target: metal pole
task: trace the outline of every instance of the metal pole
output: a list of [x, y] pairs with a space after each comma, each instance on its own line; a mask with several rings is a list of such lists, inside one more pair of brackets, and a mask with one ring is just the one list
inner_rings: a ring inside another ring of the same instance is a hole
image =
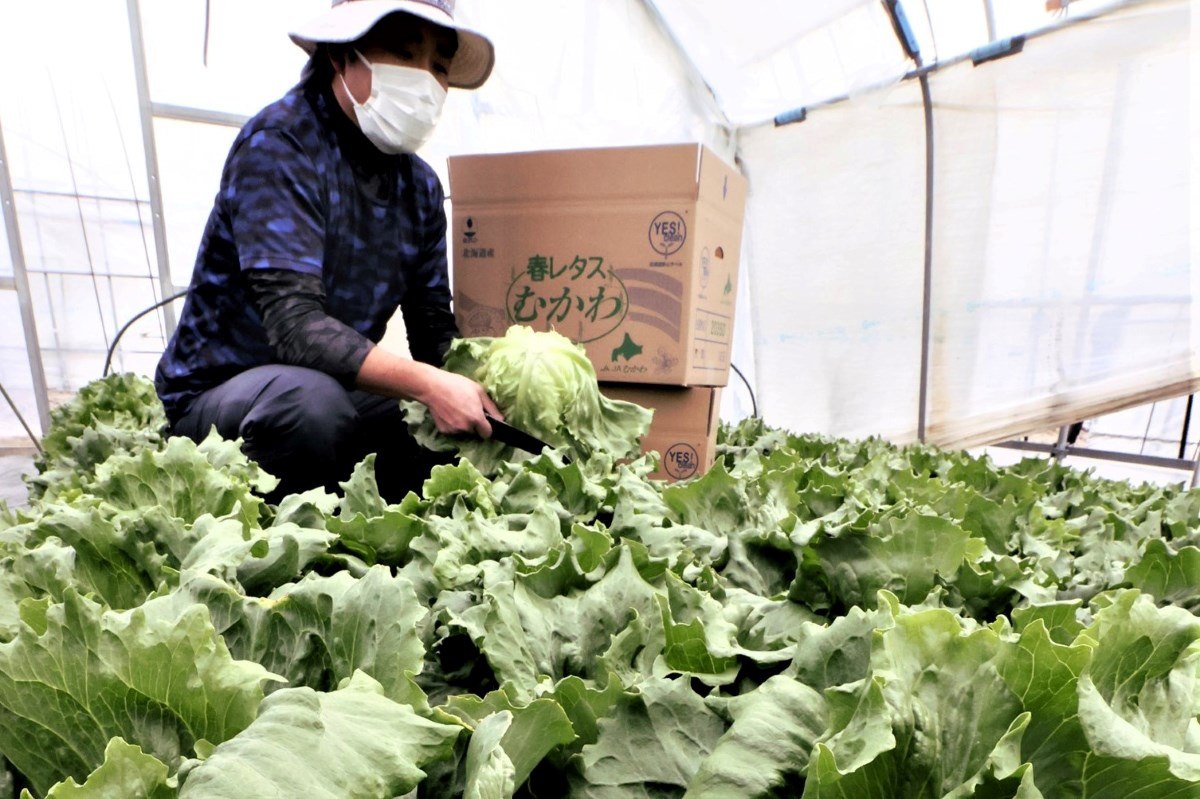
[[1190, 422], [1190, 418], [1193, 410], [1194, 394], [1190, 394], [1187, 400], [1178, 454], [1179, 459], [1183, 459], [1186, 455]]
[[922, 74], [919, 79], [923, 100], [926, 141], [925, 234], [921, 346], [919, 385], [918, 439], [922, 444], [926, 441], [929, 372], [931, 341], [931, 332], [933, 220], [934, 145], [933, 110], [928, 75]]
[[199, 108], [160, 103], [152, 103], [151, 108], [152, 117], [163, 119], [171, 119], [181, 121], [237, 128], [243, 127], [250, 117], [245, 115]]
[[[932, 264], [934, 196], [934, 127], [931, 89], [927, 72], [919, 72], [918, 79], [921, 91], [924, 117], [926, 159], [925, 180], [924, 272], [923, 283], [922, 321], [917, 430], [917, 438], [920, 443], [925, 443], [927, 434], [928, 393], [931, 340]], [[889, 15], [898, 41], [906, 55], [919, 69], [923, 67], [923, 59], [918, 45], [905, 18], [904, 11], [898, 0], [884, 0], [884, 7]]]
[[[1078, 447], [1068, 444], [1065, 448], [1065, 455], [1069, 456], [1110, 461], [1129, 464], [1149, 466], [1192, 472], [1196, 466], [1196, 460], [1183, 460], [1160, 456], [1139, 455], [1134, 453], [1097, 450], [1085, 447]], [[1011, 440], [989, 445], [1002, 448], [1042, 453], [1052, 455], [1056, 449], [1056, 445], [1016, 440]]]
[[[175, 293], [170, 267], [164, 216], [164, 205], [161, 191], [154, 125], [154, 116], [147, 72], [144, 38], [142, 29], [139, 0], [127, 0], [127, 6], [136, 85], [139, 107], [150, 198], [150, 202], [161, 292], [164, 297]], [[162, 308], [168, 336], [174, 331], [177, 322], [173, 306], [167, 305]]]
[[2, 128], [0, 126], [0, 204], [3, 208], [3, 217], [8, 239], [14, 275], [14, 284], [17, 294], [36, 405], [43, 435], [50, 427], [50, 412], [47, 387], [40, 346], [32, 304], [30, 288], [15, 205]]
[[1194, 489], [1200, 486], [1200, 458], [1197, 458], [1196, 467], [1193, 473], [1190, 483], [1190, 488]]
[[[1023, 45], [1046, 36], [1114, 14], [1139, 0], [1128, 0], [1127, 3], [1108, 6], [1100, 10], [1079, 14], [1056, 23], [1024, 33], [1013, 39], [1020, 39]], [[801, 108], [809, 115], [814, 111], [845, 103], [854, 98], [864, 96], [882, 89], [892, 89], [897, 83], [895, 76], [858, 88], [853, 94], [836, 95], [820, 101], [809, 103]], [[978, 50], [939, 60], [935, 63], [920, 66], [908, 71], [898, 81], [917, 80], [921, 75], [942, 71], [978, 57]], [[791, 109], [775, 116], [738, 126], [739, 133], [767, 126], [776, 126], [776, 119], [801, 109]], [[1151, 0], [1140, 0], [1148, 5]]]
[[996, 21], [995, 17], [994, 0], [983, 0], [989, 42], [995, 41], [997, 37], [996, 28]]
[[1053, 458], [1060, 461], [1066, 454], [1070, 425], [1060, 426], [1058, 439], [1053, 452]]

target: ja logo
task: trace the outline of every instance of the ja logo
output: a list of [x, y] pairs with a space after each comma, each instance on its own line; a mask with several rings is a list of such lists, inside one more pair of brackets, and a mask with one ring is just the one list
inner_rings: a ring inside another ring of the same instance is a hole
[[687, 229], [685, 221], [678, 213], [669, 211], [658, 214], [652, 221], [648, 233], [651, 246], [656, 252], [664, 256], [672, 255], [683, 247], [687, 236]]

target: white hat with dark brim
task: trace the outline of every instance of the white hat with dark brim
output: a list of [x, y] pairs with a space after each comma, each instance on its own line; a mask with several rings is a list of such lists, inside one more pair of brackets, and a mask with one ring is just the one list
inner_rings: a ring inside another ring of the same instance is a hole
[[361, 38], [377, 23], [389, 14], [401, 12], [422, 18], [442, 27], [456, 31], [458, 36], [458, 48], [450, 65], [449, 86], [466, 89], [475, 89], [482, 85], [491, 73], [495, 61], [494, 46], [488, 38], [476, 32], [458, 26], [454, 21], [454, 0], [334, 0], [330, 11], [290, 32], [289, 38], [311, 55], [321, 43], [349, 43]]

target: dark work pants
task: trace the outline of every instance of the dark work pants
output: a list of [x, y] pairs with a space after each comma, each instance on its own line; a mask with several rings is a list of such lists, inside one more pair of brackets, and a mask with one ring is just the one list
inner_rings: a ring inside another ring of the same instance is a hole
[[377, 453], [376, 476], [382, 497], [392, 503], [399, 502], [409, 490], [418, 491], [434, 465], [452, 461], [451, 454], [431, 452], [419, 446], [409, 433], [396, 400], [360, 391], [348, 391], [336, 380], [323, 372], [296, 366], [270, 365], [250, 369], [199, 396], [173, 427], [173, 433], [201, 441], [214, 425], [225, 439], [243, 438], [243, 451], [269, 473], [280, 479], [280, 485], [267, 499], [275, 504], [285, 496], [321, 486], [332, 493], [350, 476], [354, 466], [370, 453]]

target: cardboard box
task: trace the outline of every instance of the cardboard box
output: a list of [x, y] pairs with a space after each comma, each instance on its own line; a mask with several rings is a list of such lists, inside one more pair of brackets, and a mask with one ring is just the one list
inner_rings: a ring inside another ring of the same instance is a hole
[[745, 178], [706, 148], [694, 144], [463, 156], [449, 159], [449, 180], [453, 208], [451, 242], [455, 310], [461, 332], [467, 336], [501, 335], [511, 324], [525, 324], [539, 330], [554, 329], [585, 346], [600, 380], [675, 385], [721, 386], [727, 384], [746, 191]]
[[643, 452], [656, 451], [660, 456], [660, 465], [653, 478], [675, 481], [702, 475], [712, 466], [715, 458], [721, 389], [714, 387], [676, 387], [638, 386], [626, 384], [601, 384], [601, 392], [610, 399], [627, 401], [655, 410], [649, 433], [642, 439]]

